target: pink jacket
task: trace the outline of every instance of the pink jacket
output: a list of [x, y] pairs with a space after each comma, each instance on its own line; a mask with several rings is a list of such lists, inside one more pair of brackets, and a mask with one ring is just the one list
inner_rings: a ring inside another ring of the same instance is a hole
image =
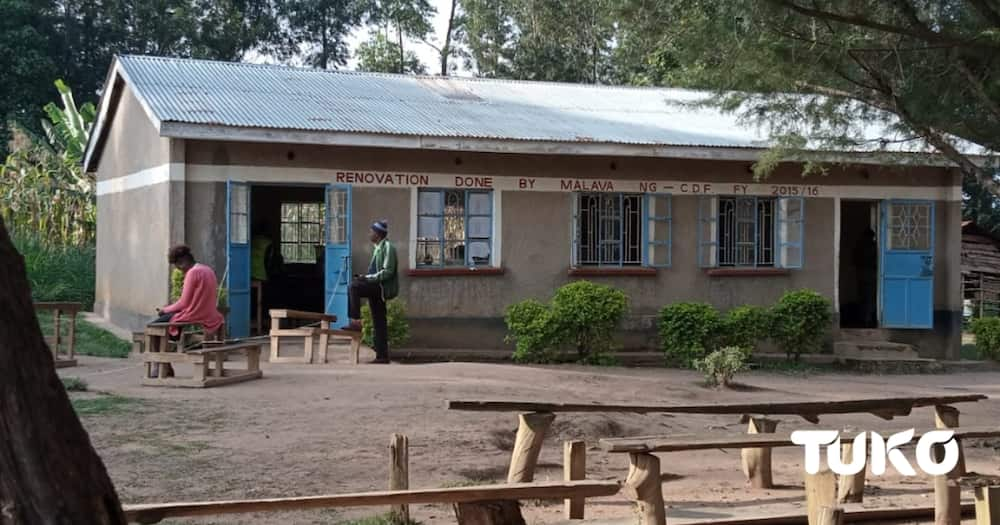
[[186, 322], [202, 323], [206, 334], [211, 334], [217, 331], [223, 323], [223, 317], [219, 312], [217, 306], [217, 293], [218, 285], [214, 271], [209, 267], [197, 262], [185, 275], [183, 284], [182, 295], [178, 301], [163, 308], [163, 313], [176, 313], [170, 320], [175, 323]]

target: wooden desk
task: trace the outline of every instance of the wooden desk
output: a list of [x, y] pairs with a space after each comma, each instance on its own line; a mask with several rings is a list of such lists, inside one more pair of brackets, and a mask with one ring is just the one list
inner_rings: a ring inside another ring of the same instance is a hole
[[[260, 345], [254, 342], [247, 342], [229, 345], [211, 346], [176, 353], [172, 352], [168, 353], [155, 351], [146, 353], [144, 357], [147, 372], [143, 380], [143, 386], [161, 386], [205, 388], [224, 385], [261, 378], [263, 374], [259, 367]], [[187, 363], [193, 365], [193, 373], [190, 378], [166, 377], [163, 370], [174, 363]], [[246, 353], [247, 363], [245, 370], [224, 369], [224, 364], [230, 353]], [[155, 378], [149, 371], [154, 363], [159, 365], [159, 374]], [[209, 367], [213, 362], [215, 367]]]
[[[358, 365], [361, 339], [361, 332], [332, 329], [329, 323], [335, 323], [338, 318], [334, 315], [321, 313], [284, 309], [270, 309], [271, 325], [270, 336], [271, 344], [270, 363], [296, 363], [309, 364], [314, 362], [313, 355], [314, 338], [318, 338], [318, 346], [319, 350], [316, 362], [320, 364], [328, 362], [327, 352], [330, 338], [350, 339], [354, 362]], [[304, 356], [298, 357], [280, 356], [280, 349], [281, 339], [289, 337], [303, 337]], [[281, 328], [281, 320], [292, 320], [311, 321], [319, 325], [294, 328]]]
[[[56, 368], [71, 367], [77, 364], [75, 357], [76, 323], [77, 314], [82, 310], [82, 303], [54, 302], [37, 302], [33, 304], [36, 311], [51, 311], [53, 316], [53, 335], [44, 337], [52, 352]], [[67, 337], [67, 346], [64, 352], [62, 347], [63, 339], [61, 328], [61, 320], [64, 313], [68, 316], [69, 325]]]

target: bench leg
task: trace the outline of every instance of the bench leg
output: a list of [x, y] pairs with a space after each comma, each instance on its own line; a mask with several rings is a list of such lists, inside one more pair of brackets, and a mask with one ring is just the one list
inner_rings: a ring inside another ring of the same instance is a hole
[[61, 328], [60, 324], [61, 318], [61, 311], [57, 309], [53, 311], [54, 340], [53, 348], [52, 348], [54, 359], [59, 359], [60, 355], [61, 339]]
[[666, 525], [665, 510], [662, 489], [661, 475], [659, 458], [651, 454], [641, 453], [631, 453], [630, 458], [630, 469], [625, 484], [624, 492], [636, 501], [640, 525]]
[[280, 337], [271, 335], [270, 340], [270, 360], [275, 363], [279, 357], [279, 353]]
[[303, 359], [305, 363], [312, 363], [313, 351], [314, 340], [313, 336], [304, 336], [304, 357]]
[[223, 368], [226, 357], [225, 353], [217, 353], [215, 356], [215, 368], [214, 375], [220, 378], [224, 376]]
[[546, 434], [555, 418], [555, 414], [547, 412], [536, 412], [519, 415], [519, 426], [516, 436], [507, 478], [507, 483], [533, 482], [533, 476], [541, 448]]
[[68, 339], [68, 359], [75, 359], [76, 320], [77, 312], [70, 313]]
[[202, 360], [193, 362], [193, 366], [194, 370], [193, 375], [193, 379], [199, 381], [204, 381], [208, 377], [209, 371], [209, 364], [207, 360], [203, 355], [201, 359]]
[[[748, 448], [741, 450], [742, 468], [750, 484], [755, 488], [773, 488], [772, 463], [771, 459], [772, 453], [770, 448]], [[778, 421], [761, 417], [748, 416], [748, 434], [769, 433], [775, 433]]]
[[976, 525], [991, 525], [1000, 524], [1000, 486], [984, 486], [975, 488], [975, 499]]
[[[959, 426], [959, 417], [960, 411], [952, 406], [940, 405], [935, 407], [935, 424], [937, 429], [957, 429]], [[965, 457], [963, 448], [961, 442], [956, 438], [959, 448], [959, 460], [953, 471], [954, 476], [963, 476], [966, 472]]]
[[[324, 364], [328, 362], [327, 353], [327, 349], [329, 341], [329, 336], [325, 333], [321, 333], [318, 340], [318, 357], [317, 362], [320, 364]], [[320, 326], [321, 330], [329, 330], [329, 321], [321, 321]]]
[[[861, 503], [863, 499], [867, 466], [867, 460], [868, 454], [864, 454], [865, 464], [859, 472], [855, 474], [844, 474], [839, 476], [837, 501], [840, 503]], [[851, 465], [854, 461], [854, 445], [853, 441], [845, 441], [842, 445], [842, 463]], [[863, 447], [867, 452], [867, 439]]]
[[[581, 440], [565, 441], [563, 458], [564, 480], [569, 481], [584, 480], [586, 477], [586, 449], [585, 442]], [[584, 520], [585, 498], [571, 498], [564, 501], [564, 513], [566, 519], [577, 520]]]
[[247, 359], [247, 370], [253, 372], [260, 370], [260, 347], [255, 347], [253, 348], [247, 349], [246, 353]]
[[805, 488], [806, 496], [808, 525], [819, 525], [819, 521], [821, 512], [824, 507], [835, 507], [837, 491], [836, 482], [836, 477], [830, 469], [824, 469], [814, 474], [805, 473]]

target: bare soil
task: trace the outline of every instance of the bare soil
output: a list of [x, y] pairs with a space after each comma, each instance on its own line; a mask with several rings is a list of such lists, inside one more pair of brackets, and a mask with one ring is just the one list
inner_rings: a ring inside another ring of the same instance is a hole
[[[828, 374], [810, 376], [758, 372], [739, 376], [743, 388], [723, 390], [705, 388], [698, 373], [680, 370], [447, 363], [420, 365], [350, 365], [344, 361], [327, 365], [264, 365], [264, 379], [206, 390], [141, 387], [139, 359], [134, 356], [127, 360], [82, 357], [78, 367], [59, 370], [62, 376], [84, 378], [91, 392], [77, 395], [92, 398], [108, 394], [131, 399], [82, 417], [124, 503], [271, 497], [379, 490], [387, 487], [389, 435], [398, 432], [410, 436], [410, 487], [430, 487], [503, 481], [516, 426], [516, 414], [445, 411], [445, 399], [481, 399], [648, 404], [814, 400], [972, 392], [989, 394], [996, 399], [959, 406], [963, 425], [994, 425], [1000, 415], [1000, 374], [987, 372], [944, 375], [873, 376]], [[774, 451], [774, 477], [780, 488], [763, 490], [746, 487], [738, 450], [661, 454], [666, 499], [671, 523], [804, 509], [800, 449], [782, 448]], [[734, 416], [592, 414], [559, 414], [542, 454], [536, 480], [562, 480], [561, 440], [584, 439], [588, 442], [587, 474], [590, 479], [625, 479], [628, 459], [598, 450], [596, 441], [602, 437], [746, 430]], [[925, 477], [903, 478], [891, 469], [887, 475], [869, 479], [865, 507], [933, 505], [931, 480]], [[825, 417], [817, 427], [795, 417], [780, 418], [779, 430], [852, 427], [862, 430], [896, 430], [933, 426], [933, 409], [923, 407], [907, 417], [888, 422], [866, 414]], [[375, 508], [227, 516], [170, 523], [336, 523], [385, 511]], [[587, 515], [604, 523], [634, 522], [633, 506], [621, 495], [587, 502]], [[965, 443], [969, 471], [1000, 474], [999, 441]], [[529, 523], [562, 523], [562, 502], [525, 503]], [[425, 524], [455, 523], [450, 506], [413, 506], [411, 514]]]

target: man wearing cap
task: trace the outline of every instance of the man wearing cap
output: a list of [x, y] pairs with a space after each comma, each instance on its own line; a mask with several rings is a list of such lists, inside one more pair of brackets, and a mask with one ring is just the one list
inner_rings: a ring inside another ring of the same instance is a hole
[[386, 310], [386, 301], [395, 298], [398, 293], [397, 255], [394, 246], [387, 240], [388, 232], [388, 225], [385, 219], [372, 223], [370, 241], [375, 245], [368, 270], [367, 275], [356, 275], [349, 288], [348, 315], [351, 321], [343, 329], [361, 331], [361, 298], [367, 298], [371, 309], [374, 333], [374, 348], [377, 358], [370, 363], [384, 364], [389, 363], [389, 355]]

